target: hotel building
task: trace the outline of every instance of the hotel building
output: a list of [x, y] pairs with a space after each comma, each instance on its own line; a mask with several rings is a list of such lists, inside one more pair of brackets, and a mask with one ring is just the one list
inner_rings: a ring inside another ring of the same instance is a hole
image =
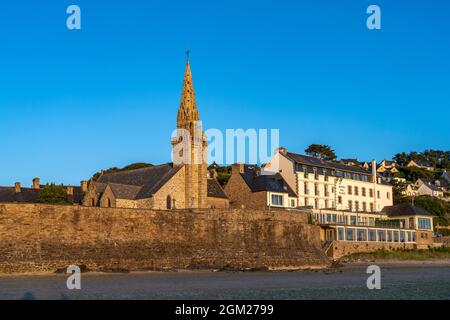
[[346, 165], [317, 158], [288, 152], [285, 148], [279, 148], [272, 159], [265, 166], [260, 174], [267, 175], [280, 174], [287, 183], [296, 193], [298, 198], [297, 207], [310, 207], [314, 209], [330, 209], [353, 212], [380, 212], [386, 207], [393, 205], [393, 197], [392, 186], [383, 182], [381, 178], [377, 176], [376, 165], [372, 164], [372, 172], [361, 167]]

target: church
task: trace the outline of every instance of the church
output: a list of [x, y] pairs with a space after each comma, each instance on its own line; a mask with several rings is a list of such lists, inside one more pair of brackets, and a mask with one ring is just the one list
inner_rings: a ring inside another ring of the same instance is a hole
[[181, 101], [177, 117], [177, 135], [171, 140], [172, 146], [173, 163], [164, 164], [150, 167], [101, 175], [96, 181], [91, 180], [82, 184], [81, 188], [84, 195], [81, 204], [88, 206], [153, 209], [163, 210], [184, 209], [229, 208], [229, 201], [222, 188], [213, 175], [209, 175], [206, 156], [207, 147], [206, 136], [202, 130], [199, 113], [197, 108], [192, 74], [189, 60], [187, 61], [182, 90]]

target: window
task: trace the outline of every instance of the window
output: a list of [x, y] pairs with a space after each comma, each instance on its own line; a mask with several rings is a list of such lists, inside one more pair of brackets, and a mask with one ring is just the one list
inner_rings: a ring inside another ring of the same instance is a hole
[[354, 241], [355, 239], [355, 234], [354, 229], [348, 228], [346, 228], [346, 240], [350, 241]]
[[325, 208], [330, 208], [329, 205], [329, 201], [327, 200], [325, 200]]
[[366, 189], [364, 186], [362, 189], [362, 196], [365, 197], [366, 197]]
[[332, 215], [330, 214], [328, 214], [326, 215], [327, 221], [325, 222], [330, 223], [332, 222]]
[[374, 203], [370, 203], [370, 212], [374, 212]]
[[387, 231], [387, 240], [388, 242], [392, 242], [393, 240], [393, 232], [391, 231]]
[[304, 178], [307, 179], [308, 179], [308, 171], [306, 166], [303, 166]]
[[304, 184], [304, 190], [305, 194], [309, 195], [307, 194], [309, 194], [308, 184], [306, 181]]
[[313, 168], [314, 175], [314, 179], [317, 180], [319, 180], [319, 176], [318, 173], [317, 168]]
[[412, 242], [414, 241], [413, 238], [413, 232], [407, 232], [407, 240], [408, 242]]
[[328, 197], [329, 196], [328, 185], [324, 185], [325, 197]]
[[373, 189], [369, 189], [369, 197], [373, 198], [374, 196], [374, 194]]
[[357, 232], [357, 241], [367, 241], [367, 237], [366, 230], [364, 229], [358, 229]]
[[324, 175], [325, 173], [324, 179], [327, 183], [329, 181], [329, 177], [328, 174], [327, 176], [325, 172]]
[[283, 206], [283, 196], [281, 195], [272, 195], [272, 205], [277, 206]]
[[419, 218], [418, 221], [418, 229], [421, 230], [431, 230], [431, 223], [430, 219], [426, 218]]
[[350, 186], [348, 186], [348, 194], [351, 195], [352, 195], [352, 187]]
[[357, 197], [359, 194], [359, 189], [356, 185], [354, 188], [354, 193]]
[[368, 240], [370, 241], [374, 241], [378, 240], [376, 238], [376, 230], [369, 230], [368, 235]]
[[390, 199], [390, 192], [387, 192], [387, 199]]
[[387, 241], [386, 240], [386, 232], [383, 230], [378, 230], [378, 241], [383, 242]]
[[344, 216], [344, 224], [348, 225], [348, 216]]
[[315, 208], [318, 209], [319, 209], [319, 200], [317, 199], [315, 199]]
[[166, 199], [166, 209], [168, 210], [172, 209], [172, 202], [171, 197], [169, 194]]
[[296, 207], [295, 202], [295, 200], [293, 199], [291, 199], [291, 207], [294, 207], [292, 208]]
[[338, 204], [342, 204], [342, 196], [338, 196]]
[[405, 242], [405, 232], [404, 231], [400, 231], [400, 242]]
[[309, 198], [307, 197], [305, 197], [305, 206], [309, 206]]
[[380, 191], [377, 191], [377, 198], [380, 199], [381, 198]]
[[355, 211], [358, 212], [359, 212], [359, 201], [355, 201]]
[[353, 207], [352, 200], [349, 200], [348, 203], [348, 207], [349, 211], [353, 211]]
[[338, 215], [334, 214], [332, 216], [332, 221], [335, 225], [337, 222], [337, 216]]
[[319, 184], [315, 183], [314, 188], [315, 186], [315, 194], [316, 196], [320, 196]]
[[341, 171], [336, 171], [336, 177], [343, 177], [343, 172]]
[[342, 241], [343, 239], [344, 241], [344, 228], [338, 228], [337, 239], [338, 240]]
[[367, 204], [368, 203], [364, 202], [362, 204], [362, 210], [363, 212], [367, 212]]
[[393, 231], [393, 241], [395, 242], [399, 242], [399, 232], [397, 231]]
[[352, 215], [350, 218], [350, 224], [352, 225], [356, 225], [357, 223], [357, 217]]

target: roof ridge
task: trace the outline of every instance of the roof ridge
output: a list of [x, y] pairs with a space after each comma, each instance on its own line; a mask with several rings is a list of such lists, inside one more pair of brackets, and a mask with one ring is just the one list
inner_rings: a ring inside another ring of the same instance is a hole
[[139, 171], [142, 171], [157, 168], [165, 166], [169, 166], [172, 164], [170, 163], [166, 163], [164, 164], [156, 165], [152, 165], [148, 167], [134, 169], [128, 170], [118, 171], [109, 173], [105, 173], [102, 177], [106, 176], [115, 175], [113, 174], [127, 173]]
[[[341, 163], [328, 160], [326, 160], [319, 158], [307, 155], [299, 154], [300, 153], [287, 152], [287, 155], [291, 154], [295, 156], [305, 157], [308, 158], [321, 161], [322, 162], [325, 164], [336, 165], [338, 165], [350, 168], [355, 168], [361, 170], [361, 169], [364, 170], [362, 167], [358, 166], [343, 164]], [[365, 170], [367, 173], [371, 173], [369, 171]]]

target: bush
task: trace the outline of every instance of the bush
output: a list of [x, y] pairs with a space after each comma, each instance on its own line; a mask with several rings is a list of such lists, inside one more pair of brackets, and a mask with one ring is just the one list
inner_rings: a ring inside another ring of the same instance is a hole
[[68, 202], [67, 196], [67, 192], [66, 188], [62, 185], [50, 184], [46, 184], [40, 191], [39, 198], [39, 202], [41, 203], [54, 204], [67, 204]]

